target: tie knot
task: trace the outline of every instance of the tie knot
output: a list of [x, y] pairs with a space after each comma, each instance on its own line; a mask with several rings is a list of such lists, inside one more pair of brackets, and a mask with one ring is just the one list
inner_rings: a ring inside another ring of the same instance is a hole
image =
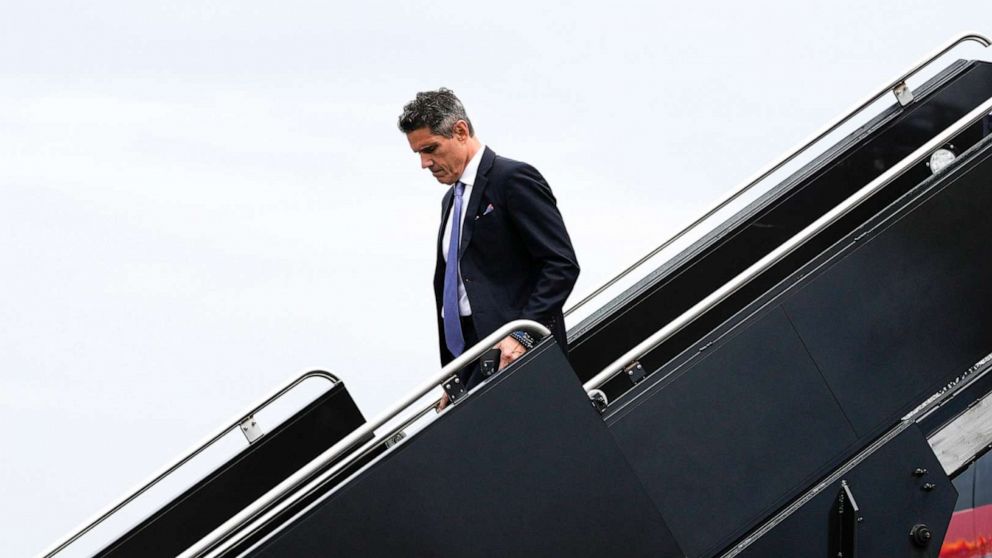
[[465, 185], [461, 181], [457, 181], [455, 185], [454, 195], [459, 198], [462, 197]]

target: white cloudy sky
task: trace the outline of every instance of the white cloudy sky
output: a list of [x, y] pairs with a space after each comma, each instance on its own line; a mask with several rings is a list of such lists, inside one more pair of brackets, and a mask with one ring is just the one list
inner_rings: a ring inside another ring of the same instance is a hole
[[[0, 556], [21, 556], [37, 552], [276, 385], [309, 368], [328, 368], [343, 377], [366, 416], [374, 415], [438, 369], [430, 282], [441, 188], [418, 165], [394, 123], [401, 107], [416, 91], [448, 85], [462, 97], [482, 139], [500, 153], [529, 161], [543, 171], [558, 197], [583, 269], [576, 291], [581, 296], [645, 252], [723, 193], [953, 35], [967, 29], [991, 32], [992, 6], [987, 1], [645, 2], [362, 3], [228, 1], [170, 2], [40, 2], [6, 2], [0, 14], [0, 343]], [[959, 51], [961, 58], [989, 57], [974, 45]]]

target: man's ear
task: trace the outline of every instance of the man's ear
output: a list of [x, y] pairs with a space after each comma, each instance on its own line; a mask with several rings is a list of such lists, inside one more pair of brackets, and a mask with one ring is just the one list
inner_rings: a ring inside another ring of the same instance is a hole
[[454, 135], [459, 141], [463, 141], [467, 140], [470, 136], [468, 125], [466, 121], [462, 120], [458, 120], [453, 126], [452, 130]]

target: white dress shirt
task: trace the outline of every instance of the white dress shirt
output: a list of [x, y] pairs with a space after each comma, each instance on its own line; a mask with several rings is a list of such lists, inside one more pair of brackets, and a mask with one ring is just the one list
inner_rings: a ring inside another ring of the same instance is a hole
[[[462, 233], [473, 185], [476, 181], [478, 170], [485, 147], [483, 144], [466, 166], [459, 180], [464, 184], [461, 220], [459, 224], [459, 239], [463, 238]], [[471, 308], [459, 268], [458, 274], [459, 315], [468, 316], [472, 314]], [[454, 209], [454, 200], [452, 200], [452, 208], [446, 220], [446, 224], [442, 242], [442, 253], [446, 263], [448, 259], [448, 253], [451, 235]]]

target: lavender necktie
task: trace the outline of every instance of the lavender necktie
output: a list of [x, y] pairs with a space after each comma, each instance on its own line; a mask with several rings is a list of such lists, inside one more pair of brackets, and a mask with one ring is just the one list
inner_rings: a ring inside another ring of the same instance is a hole
[[451, 231], [443, 285], [443, 322], [446, 346], [454, 357], [460, 356], [464, 349], [464, 339], [460, 319], [458, 285], [458, 266], [463, 193], [464, 184], [459, 181], [455, 184], [454, 195], [454, 209], [451, 218]]

